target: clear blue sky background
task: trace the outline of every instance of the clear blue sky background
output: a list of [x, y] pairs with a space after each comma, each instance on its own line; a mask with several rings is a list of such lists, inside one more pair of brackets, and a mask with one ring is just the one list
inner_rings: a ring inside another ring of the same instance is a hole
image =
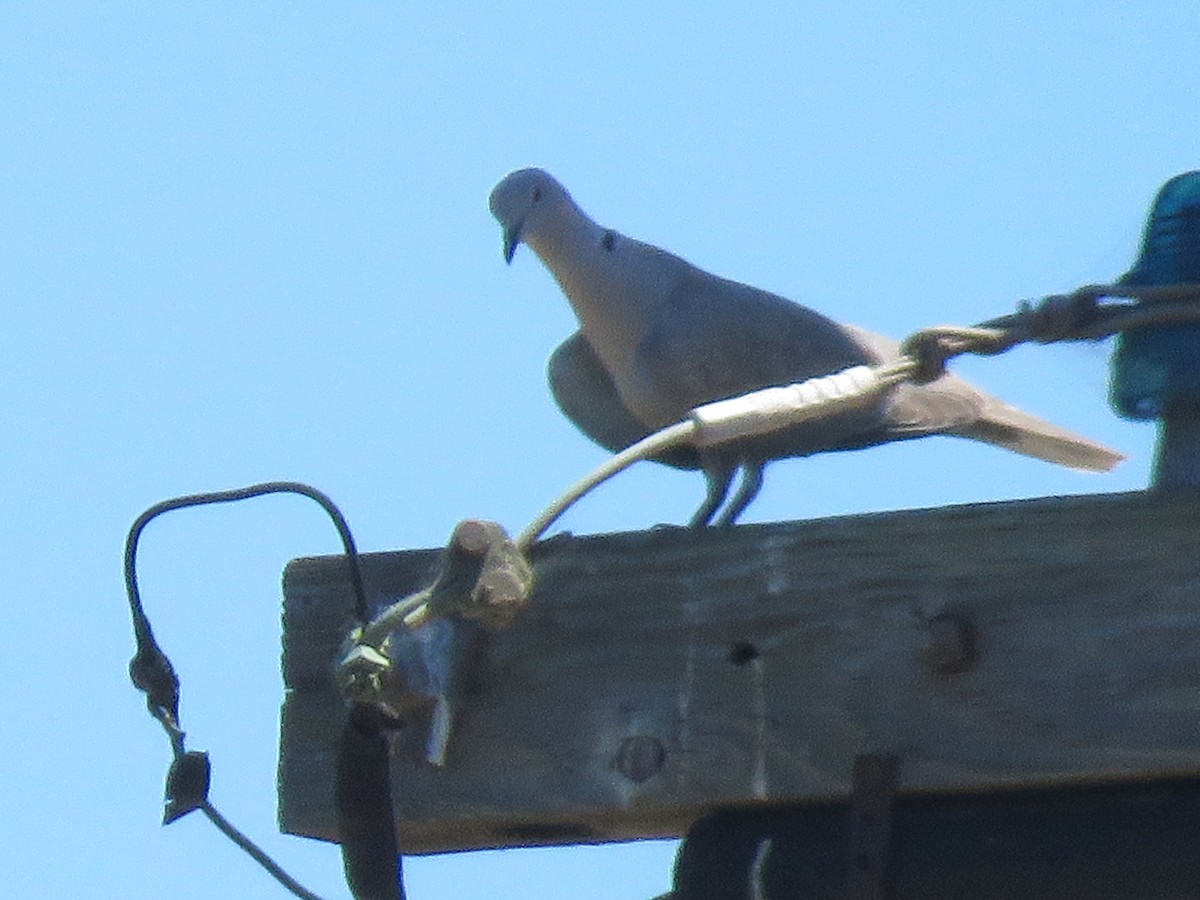
[[[0, 865], [8, 896], [145, 898], [282, 897], [284, 893], [199, 817], [158, 827], [167, 746], [124, 676], [132, 645], [119, 568], [125, 529], [141, 510], [164, 497], [284, 477], [312, 482], [341, 503], [364, 550], [440, 546], [461, 517], [488, 516], [518, 530], [566, 485], [605, 458], [558, 415], [544, 387], [544, 359], [575, 324], [553, 281], [526, 250], [506, 269], [486, 195], [508, 170], [538, 164], [557, 174], [598, 221], [677, 251], [698, 264], [897, 337], [926, 324], [972, 322], [1009, 311], [1018, 300], [1116, 276], [1132, 262], [1148, 202], [1166, 178], [1200, 164], [1196, 49], [1200, 7], [1191, 2], [825, 3], [611, 3], [351, 4], [7, 3], [0, 15], [0, 468], [8, 641], [0, 659], [6, 736], [0, 744]], [[143, 590], [159, 634], [184, 678], [184, 717], [193, 745], [215, 756], [214, 800], [316, 892], [344, 898], [337, 848], [276, 834], [274, 789], [279, 701], [279, 573], [289, 558], [337, 549], [327, 521], [307, 501], [281, 498], [166, 517], [144, 539]], [[1020, 497], [1140, 489], [1147, 481], [1154, 429], [1117, 421], [1106, 406], [1107, 346], [1024, 348], [996, 360], [966, 360], [957, 370], [1015, 403], [1118, 447], [1131, 458], [1112, 476], [1086, 476], [961, 441], [940, 439], [775, 465], [749, 522]], [[667, 887], [674, 842], [577, 849], [467, 854], [408, 861], [413, 898], [645, 898]], [[633, 530], [686, 519], [702, 494], [699, 476], [644, 465], [587, 498], [563, 523], [576, 532]]]

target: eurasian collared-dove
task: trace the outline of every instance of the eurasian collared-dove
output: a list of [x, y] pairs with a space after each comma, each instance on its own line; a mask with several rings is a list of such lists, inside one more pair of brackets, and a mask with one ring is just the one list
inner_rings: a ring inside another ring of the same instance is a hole
[[[509, 174], [492, 191], [489, 207], [503, 228], [505, 260], [510, 262], [519, 242], [529, 246], [557, 279], [582, 327], [556, 350], [549, 363], [549, 380], [554, 397], [565, 414], [589, 437], [616, 452], [654, 431], [684, 419], [695, 406], [770, 386], [790, 384], [862, 364], [875, 365], [899, 356], [899, 344], [853, 326], [842, 325], [782, 297], [709, 274], [668, 252], [593, 223], [554, 178], [540, 169], [523, 169]], [[1073, 468], [1107, 471], [1123, 458], [1120, 454], [1021, 411], [949, 374], [926, 386], [903, 383], [869, 407], [706, 448], [681, 447], [656, 458], [679, 468], [703, 469], [708, 483], [707, 497], [690, 522], [694, 526], [707, 525], [724, 502], [735, 472], [742, 470], [742, 483], [717, 523], [732, 524], [759, 492], [764, 464], [772, 459], [862, 447], [934, 434], [949, 434], [974, 439]]]

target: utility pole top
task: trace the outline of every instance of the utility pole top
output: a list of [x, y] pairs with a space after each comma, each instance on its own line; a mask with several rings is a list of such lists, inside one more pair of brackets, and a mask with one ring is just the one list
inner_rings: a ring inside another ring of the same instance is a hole
[[[427, 724], [419, 718], [397, 733], [391, 760], [401, 846], [409, 853], [676, 836], [711, 808], [847, 799], [856, 755], [882, 753], [902, 756], [902, 796], [1200, 773], [1200, 669], [1195, 662], [1200, 640], [1200, 493], [1180, 492], [1037, 499], [700, 531], [673, 529], [547, 541], [535, 548], [532, 602], [507, 631], [478, 632], [443, 767], [426, 763]], [[344, 711], [331, 673], [354, 612], [343, 559], [295, 559], [284, 574], [284, 702], [280, 770], [280, 821], [285, 832], [337, 840], [332, 798], [334, 748]], [[373, 610], [430, 583], [437, 570], [440, 550], [364, 554], [363, 573]]]

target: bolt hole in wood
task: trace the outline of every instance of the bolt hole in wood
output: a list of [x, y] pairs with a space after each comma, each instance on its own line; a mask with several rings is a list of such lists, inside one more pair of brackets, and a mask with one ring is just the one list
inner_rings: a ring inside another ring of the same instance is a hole
[[727, 658], [734, 665], [740, 667], [745, 665], [753, 661], [759, 657], [759, 652], [757, 648], [753, 643], [746, 641], [737, 641], [730, 646], [729, 652]]
[[965, 612], [958, 610], [933, 616], [927, 623], [928, 634], [924, 654], [926, 663], [933, 674], [941, 676], [957, 675], [968, 671], [975, 665], [978, 655], [978, 638], [975, 628]]

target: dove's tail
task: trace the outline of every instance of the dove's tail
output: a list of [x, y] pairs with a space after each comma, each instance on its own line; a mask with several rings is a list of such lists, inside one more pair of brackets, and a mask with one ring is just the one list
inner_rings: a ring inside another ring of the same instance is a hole
[[1009, 405], [993, 397], [987, 397], [982, 413], [976, 421], [951, 430], [947, 433], [999, 446], [1024, 455], [1072, 468], [1100, 472], [1108, 471], [1125, 458], [1122, 454]]

